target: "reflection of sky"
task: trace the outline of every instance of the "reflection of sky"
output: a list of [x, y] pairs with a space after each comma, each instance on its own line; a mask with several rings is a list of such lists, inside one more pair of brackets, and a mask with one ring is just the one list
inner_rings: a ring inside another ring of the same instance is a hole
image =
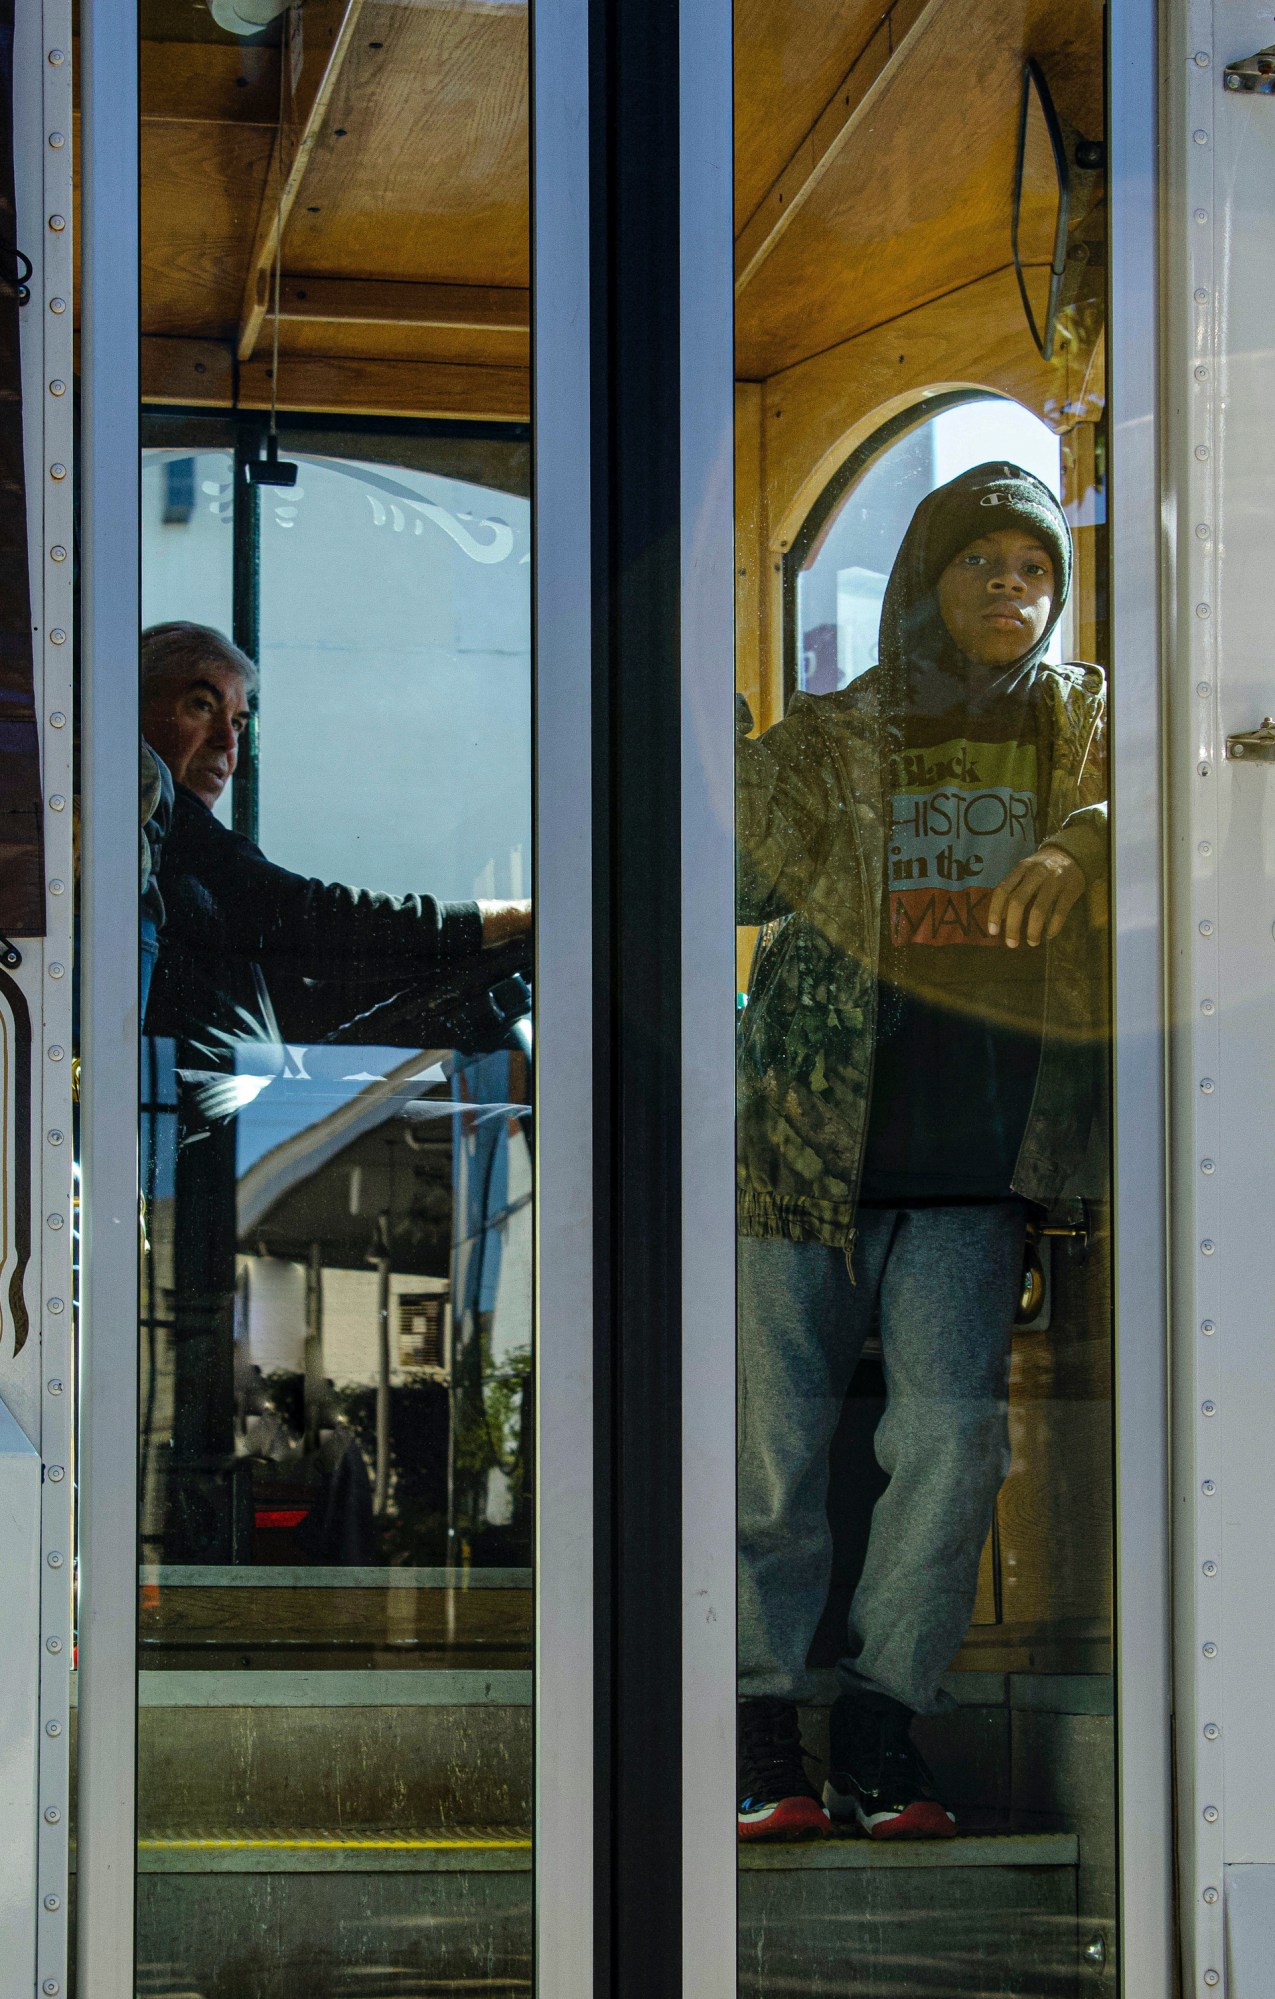
[[[236, 1169], [240, 1177], [267, 1153], [355, 1101], [375, 1085], [411, 1063], [414, 1051], [381, 1046], [323, 1044], [288, 1049], [283, 1067], [237, 1114]], [[506, 1101], [508, 1058], [422, 1054], [417, 1070], [408, 1065], [394, 1094], [382, 1099], [386, 1117], [455, 1120], [461, 1109], [478, 1114], [480, 1125], [491, 1121], [503, 1124], [517, 1108]], [[260, 1078], [265, 1072], [259, 1046], [242, 1049], [237, 1074]], [[453, 1073], [472, 1070], [473, 1078], [459, 1102], [450, 1086]], [[495, 1096], [490, 1087], [497, 1074], [491, 1065], [498, 1059], [503, 1063]]]
[[[320, 1044], [296, 1050], [302, 1074], [287, 1073], [272, 1080], [259, 1096], [239, 1111], [236, 1152], [237, 1171], [241, 1176], [266, 1153], [359, 1097], [370, 1085], [404, 1063], [412, 1051], [376, 1046]], [[420, 1085], [422, 1094], [437, 1086], [442, 1077]]]

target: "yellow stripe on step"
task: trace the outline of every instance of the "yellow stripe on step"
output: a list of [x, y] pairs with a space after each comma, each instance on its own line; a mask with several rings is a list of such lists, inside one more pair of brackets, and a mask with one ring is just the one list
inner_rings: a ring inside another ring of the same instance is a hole
[[294, 1834], [142, 1837], [137, 1842], [139, 1852], [212, 1851], [529, 1851], [533, 1845], [529, 1835], [492, 1836], [451, 1834], [411, 1835], [343, 1835], [316, 1833]]

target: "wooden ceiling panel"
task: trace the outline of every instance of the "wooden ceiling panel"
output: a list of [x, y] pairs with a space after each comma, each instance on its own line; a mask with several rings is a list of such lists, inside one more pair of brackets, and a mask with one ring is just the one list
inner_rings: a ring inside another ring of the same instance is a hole
[[1061, 113], [1091, 137], [1102, 131], [1102, 32], [1099, 0], [947, 0], [926, 7], [918, 24], [896, 50], [808, 197], [741, 288], [737, 311], [737, 373], [757, 380], [1002, 267], [1010, 261], [1010, 218], [1021, 70], [1026, 53], [1038, 57]]
[[141, 134], [142, 328], [145, 333], [230, 338], [237, 330], [245, 270], [268, 168], [273, 130], [253, 124], [144, 120]]
[[142, 119], [219, 120], [276, 125], [279, 105], [279, 51], [255, 46], [213, 45], [184, 42], [142, 41], [140, 55], [140, 102]]
[[884, 9], [884, 0], [736, 0], [734, 11], [735, 70], [735, 205], [737, 230], [743, 226], [815, 122], [870, 37]]
[[529, 276], [528, 34], [526, 9], [419, 1], [415, 4], [366, 4], [285, 234], [284, 269], [324, 276], [525, 287]]

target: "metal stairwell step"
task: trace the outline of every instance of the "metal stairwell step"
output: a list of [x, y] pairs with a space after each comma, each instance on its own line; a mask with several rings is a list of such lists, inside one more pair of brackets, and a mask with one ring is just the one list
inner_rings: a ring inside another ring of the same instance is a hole
[[746, 1872], [813, 1872], [847, 1870], [892, 1871], [1022, 1867], [1075, 1869], [1080, 1853], [1076, 1835], [1064, 1833], [957, 1836], [953, 1839], [881, 1841], [858, 1836], [822, 1838], [807, 1842], [756, 1842], [740, 1848], [740, 1866]]

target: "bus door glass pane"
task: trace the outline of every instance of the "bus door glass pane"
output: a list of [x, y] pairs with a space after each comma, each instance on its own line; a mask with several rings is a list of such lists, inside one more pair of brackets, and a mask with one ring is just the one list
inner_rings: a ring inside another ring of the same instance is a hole
[[735, 0], [736, 264], [739, 1581], [738, 1694], [741, 1992], [1046, 1996], [1117, 1981], [1113, 1683], [1107, 778], [1108, 574], [1103, 14], [1091, 0], [1065, 0], [1043, 41], [995, 5], [832, 5], [829, 0]]
[[330, 1999], [356, 1992], [527, 1994], [532, 1990], [533, 1242], [527, 8], [430, 1], [239, 8], [146, 8], [142, 27], [143, 438], [144, 1021], [140, 1131], [145, 1220], [141, 1282], [137, 1989], [218, 1999]]

